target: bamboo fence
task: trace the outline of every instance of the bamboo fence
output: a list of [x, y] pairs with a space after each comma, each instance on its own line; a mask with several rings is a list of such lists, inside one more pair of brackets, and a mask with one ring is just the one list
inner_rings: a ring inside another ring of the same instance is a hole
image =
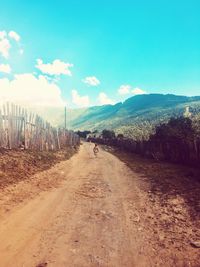
[[30, 112], [25, 109], [13, 104], [7, 103], [2, 105], [2, 108], [0, 108], [0, 148], [11, 149], [17, 149], [17, 148], [43, 151], [56, 150], [62, 149], [68, 146], [74, 146], [79, 144], [79, 138], [73, 131], [69, 131], [65, 129], [57, 128], [51, 126], [50, 123], [44, 120], [39, 116]]

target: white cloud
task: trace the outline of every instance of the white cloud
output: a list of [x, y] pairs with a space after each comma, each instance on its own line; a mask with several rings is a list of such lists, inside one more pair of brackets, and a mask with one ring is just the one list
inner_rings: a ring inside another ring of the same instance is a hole
[[13, 39], [17, 42], [21, 41], [20, 40], [20, 38], [19, 34], [14, 31], [10, 31], [8, 34], [8, 36], [12, 39]]
[[4, 39], [7, 35], [6, 31], [0, 31], [0, 40]]
[[147, 94], [147, 92], [139, 88], [135, 88], [132, 90], [132, 94], [137, 95], [143, 94]]
[[14, 75], [13, 81], [6, 78], [0, 79], [0, 98], [2, 103], [5, 103], [5, 101], [13, 102], [14, 103], [21, 104], [25, 106], [33, 106], [37, 105], [48, 106], [64, 106], [65, 104], [61, 96], [61, 90], [56, 84], [48, 82], [48, 81], [45, 77], [41, 75], [37, 77], [30, 73], [26, 73], [24, 74]]
[[53, 75], [62, 75], [60, 74], [71, 76], [72, 74], [70, 68], [73, 67], [73, 64], [62, 62], [61, 60], [57, 59], [55, 60], [51, 63], [44, 64], [42, 60], [41, 59], [37, 59], [37, 63], [36, 68], [37, 68], [42, 72], [46, 74]]
[[11, 68], [9, 64], [0, 64], [0, 72], [7, 73], [7, 74], [11, 73]]
[[99, 95], [98, 99], [100, 104], [102, 105], [113, 104], [115, 104], [113, 103], [115, 102], [108, 98], [108, 96], [103, 92], [101, 92]]
[[97, 86], [101, 83], [100, 82], [95, 76], [90, 76], [92, 77], [86, 77], [84, 80], [83, 78], [83, 82], [89, 85], [90, 86]]
[[90, 101], [88, 96], [80, 96], [77, 91], [78, 90], [72, 90], [72, 102], [76, 105], [80, 107], [85, 107], [89, 106]]
[[0, 38], [0, 55], [4, 57], [4, 58], [8, 58], [9, 54], [9, 51], [11, 47], [10, 42], [8, 39], [3, 37], [4, 38]]
[[118, 93], [121, 95], [125, 95], [130, 94], [132, 93], [133, 95], [146, 94], [148, 94], [143, 90], [142, 89], [135, 87], [137, 88], [132, 88], [132, 86], [130, 85], [121, 85], [119, 89], [118, 88]]
[[14, 39], [17, 42], [21, 41], [20, 40], [20, 35], [13, 31], [11, 31], [8, 33], [5, 31], [0, 31], [0, 55], [5, 58], [7, 59], [9, 56], [9, 51], [11, 47], [10, 39]]
[[121, 95], [125, 95], [130, 93], [131, 87], [130, 85], [121, 85], [118, 91], [119, 94]]

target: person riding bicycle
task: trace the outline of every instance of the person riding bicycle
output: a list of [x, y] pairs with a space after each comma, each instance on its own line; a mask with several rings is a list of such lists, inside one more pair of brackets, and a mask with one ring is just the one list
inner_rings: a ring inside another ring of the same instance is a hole
[[99, 151], [98, 145], [96, 143], [93, 149], [94, 154], [96, 157]]

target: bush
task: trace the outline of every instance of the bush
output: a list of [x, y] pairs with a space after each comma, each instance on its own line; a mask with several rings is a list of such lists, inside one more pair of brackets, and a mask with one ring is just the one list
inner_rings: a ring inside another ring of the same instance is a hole
[[105, 139], [114, 139], [115, 137], [115, 132], [111, 130], [107, 130], [105, 128], [102, 132], [102, 137]]
[[76, 134], [81, 138], [86, 138], [88, 134], [92, 133], [90, 132], [92, 131], [77, 131]]
[[168, 123], [165, 123], [160, 125], [156, 127], [155, 134], [151, 136], [151, 139], [155, 140], [156, 139], [169, 141], [174, 140], [172, 141], [178, 140], [182, 140], [186, 141], [189, 140], [193, 140], [195, 135], [195, 132], [192, 125], [192, 120], [189, 118], [180, 117], [178, 118], [171, 118]]

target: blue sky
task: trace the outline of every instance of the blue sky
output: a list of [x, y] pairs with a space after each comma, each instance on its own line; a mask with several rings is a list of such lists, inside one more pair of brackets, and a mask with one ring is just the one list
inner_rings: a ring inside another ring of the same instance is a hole
[[[75, 107], [117, 102], [139, 93], [171, 93], [183, 95], [200, 95], [200, 1], [170, 0], [166, 1], [154, 0], [129, 1], [125, 0], [70, 0], [42, 0], [26, 1], [9, 0], [1, 2], [0, 13], [0, 31], [5, 31], [11, 46], [8, 57], [2, 55], [0, 49], [0, 64], [3, 65], [0, 75], [1, 80], [9, 79], [9, 86], [17, 89], [17, 85], [24, 86], [22, 79], [25, 78], [27, 88], [29, 83], [40, 86], [41, 98], [43, 93], [48, 94], [49, 87], [49, 98], [60, 97], [70, 106]], [[54, 59], [64, 63], [74, 64], [70, 67], [65, 65], [53, 66]], [[10, 35], [10, 30], [16, 33], [21, 37], [18, 41]], [[38, 58], [42, 60], [41, 68], [36, 67]], [[4, 71], [9, 64], [11, 71]], [[39, 76], [43, 76], [45, 80], [39, 81]], [[69, 71], [62, 74], [62, 68]], [[30, 97], [35, 98], [34, 94], [30, 93]], [[24, 91], [20, 91], [18, 95], [22, 95]], [[45, 88], [43, 92], [42, 89], [45, 82]], [[60, 71], [56, 72], [56, 66]], [[83, 82], [87, 80], [90, 84]], [[48, 87], [47, 83], [53, 86]], [[30, 76], [21, 76], [26, 74]], [[55, 91], [55, 95], [51, 91]]]

